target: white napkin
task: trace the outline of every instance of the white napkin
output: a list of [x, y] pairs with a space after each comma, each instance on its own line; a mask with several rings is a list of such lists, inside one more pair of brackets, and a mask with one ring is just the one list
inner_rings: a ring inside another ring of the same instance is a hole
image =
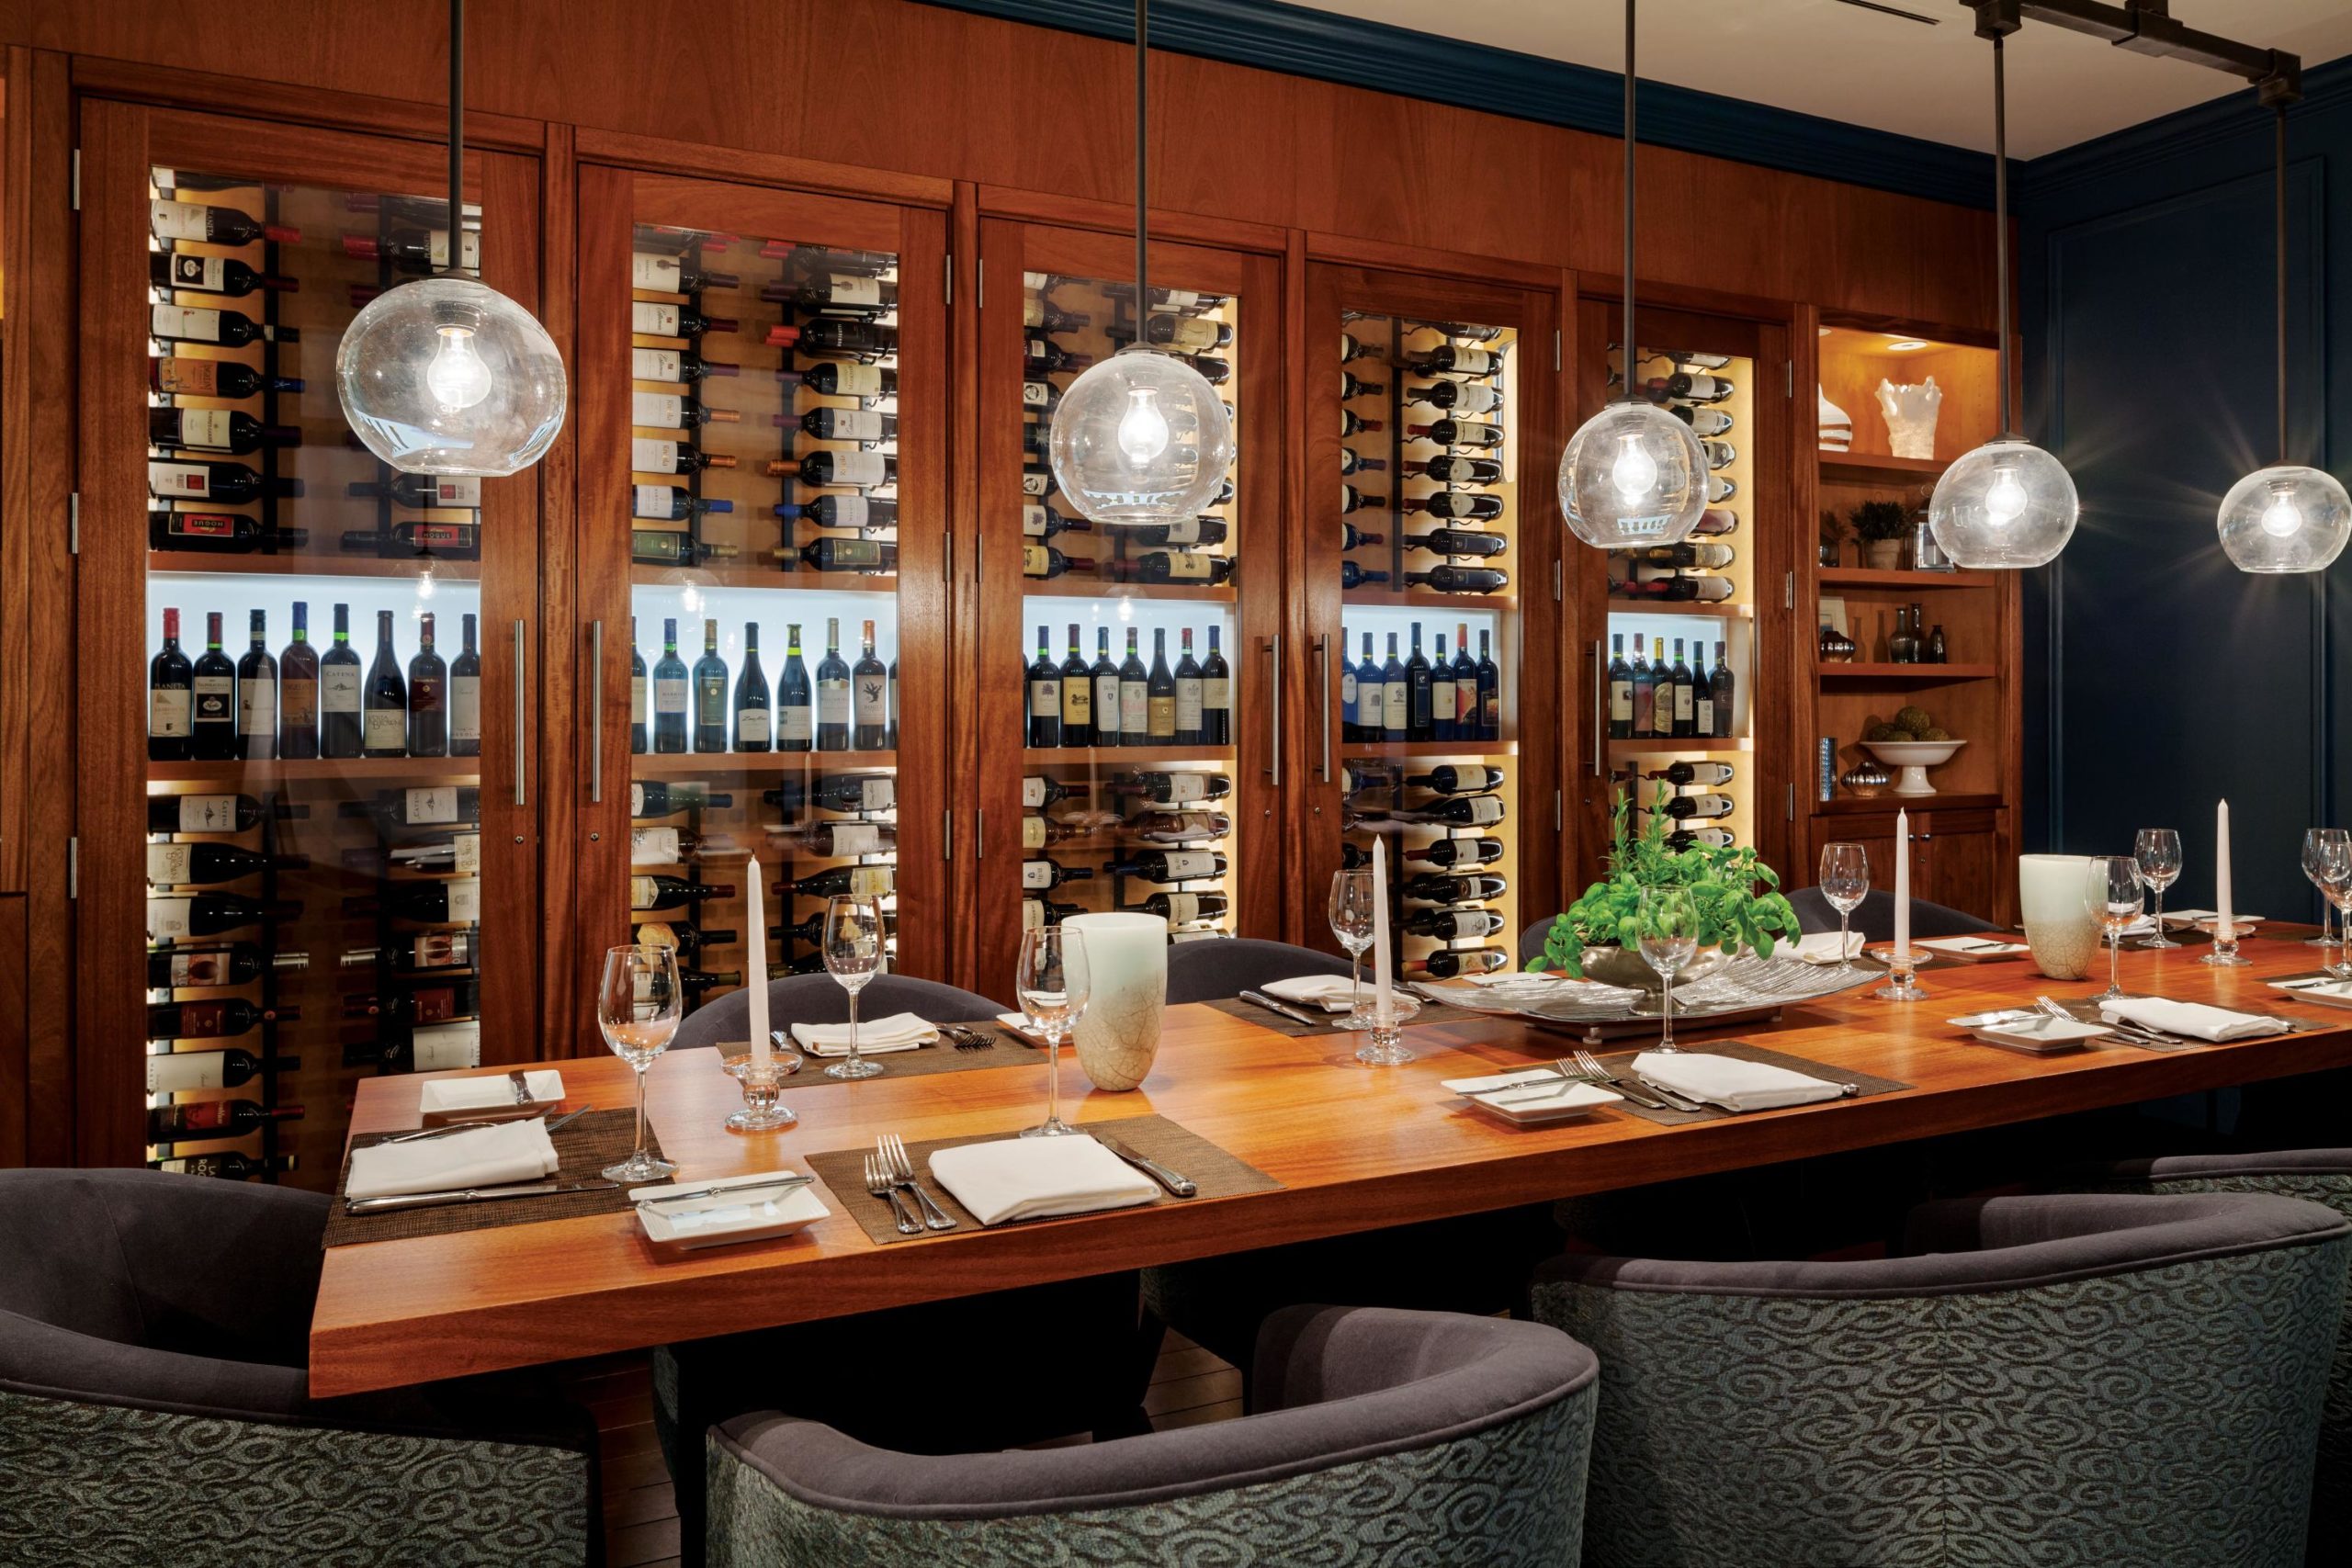
[[1867, 941], [1863, 933], [1856, 931], [1848, 932], [1841, 951], [1839, 932], [1826, 931], [1807, 934], [1792, 943], [1775, 942], [1775, 957], [1784, 953], [1802, 962], [1822, 965], [1833, 965], [1860, 953]]
[[356, 1199], [500, 1185], [542, 1179], [556, 1173], [560, 1164], [543, 1119], [534, 1119], [474, 1128], [435, 1138], [355, 1148], [345, 1196]]
[[1719, 1102], [1742, 1111], [1773, 1109], [1841, 1098], [1843, 1087], [1768, 1064], [1703, 1053], [1673, 1053], [1644, 1052], [1633, 1062], [1634, 1074], [1689, 1098]]
[[953, 1146], [933, 1152], [927, 1157], [931, 1174], [967, 1209], [985, 1224], [1125, 1207], [1150, 1201], [1159, 1190], [1154, 1182], [1086, 1134], [1012, 1139]]
[[[1350, 976], [1323, 975], [1289, 978], [1270, 982], [1261, 987], [1266, 994], [1283, 1001], [1300, 1005], [1320, 1007], [1329, 1012], [1344, 1013], [1351, 1010], [1354, 993]], [[1376, 987], [1367, 983], [1363, 991], [1365, 1007], [1370, 1008], [1375, 999]], [[1391, 987], [1392, 998], [1403, 995]]]
[[[2213, 909], [2197, 908], [2170, 910], [2165, 915], [2166, 927], [2190, 927], [2211, 924], [2218, 919], [2218, 911]], [[2265, 917], [2257, 915], [2241, 914], [2233, 911], [2232, 917], [2233, 926], [2244, 927], [2261, 923]]]
[[[424, 1113], [507, 1109], [516, 1105], [512, 1078], [504, 1074], [431, 1080], [421, 1086], [420, 1107]], [[532, 1101], [551, 1102], [562, 1100], [565, 1092], [560, 1072], [550, 1069], [526, 1071], [524, 1080]]]
[[[915, 1049], [939, 1039], [935, 1026], [909, 1012], [859, 1022], [856, 1034], [860, 1055], [877, 1054]], [[849, 1024], [817, 1024], [796, 1022], [789, 1028], [793, 1037], [809, 1055], [820, 1057], [846, 1056], [850, 1043]]]
[[2029, 944], [2022, 942], [1978, 935], [1913, 940], [1914, 946], [1955, 955], [1978, 958], [2020, 954], [2030, 952]]
[[2102, 1002], [2100, 1011], [2105, 1019], [2124, 1021], [2164, 1032], [2185, 1035], [2214, 1043], [2262, 1037], [2287, 1032], [2286, 1026], [2274, 1019], [2243, 1013], [2199, 1003], [2175, 1001], [2158, 997]]

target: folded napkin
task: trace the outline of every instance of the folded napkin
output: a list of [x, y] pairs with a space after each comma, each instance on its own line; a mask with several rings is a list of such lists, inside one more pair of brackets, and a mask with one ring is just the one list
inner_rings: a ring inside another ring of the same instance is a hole
[[1792, 943], [1775, 943], [1775, 955], [1786, 954], [1802, 962], [1823, 965], [1834, 965], [1845, 959], [1859, 955], [1865, 946], [1866, 939], [1861, 932], [1847, 932], [1841, 951], [1840, 934], [1834, 931], [1804, 935]]
[[355, 1148], [345, 1196], [356, 1199], [492, 1186], [542, 1179], [556, 1173], [560, 1163], [542, 1118], [469, 1129], [440, 1137]]
[[[497, 1075], [432, 1080], [423, 1085], [420, 1094], [420, 1109], [424, 1113], [511, 1109], [517, 1104], [513, 1079], [503, 1073]], [[530, 1100], [543, 1102], [560, 1101], [565, 1092], [560, 1072], [550, 1069], [526, 1071], [525, 1079]]]
[[2136, 1023], [2145, 1028], [2216, 1043], [2262, 1037], [2287, 1032], [2287, 1026], [2275, 1019], [2233, 1011], [2199, 1003], [2176, 1001], [2159, 998], [2142, 998], [2100, 1003], [2102, 1018]]
[[1634, 1059], [1634, 1074], [1690, 1099], [1717, 1102], [1741, 1111], [1767, 1110], [1841, 1098], [1844, 1087], [1768, 1064], [1703, 1053], [1644, 1053]]
[[1913, 946], [1934, 952], [1967, 957], [2004, 956], [2026, 953], [2031, 950], [2027, 943], [1998, 938], [1977, 935], [1928, 939], [1913, 939]]
[[[2219, 912], [2212, 908], [2173, 909], [2165, 914], [2165, 920], [2168, 927], [2211, 925], [2219, 919]], [[2232, 919], [2234, 927], [2246, 927], [2260, 924], [2266, 917], [2252, 914], [2233, 913]]]
[[1154, 1182], [1086, 1134], [1014, 1138], [942, 1148], [927, 1156], [931, 1174], [985, 1226], [1013, 1221], [1127, 1207], [1150, 1201], [1159, 1190]]
[[[1323, 975], [1289, 978], [1270, 982], [1261, 987], [1266, 994], [1283, 1001], [1300, 1005], [1320, 1007], [1329, 1012], [1344, 1013], [1351, 1009], [1354, 993], [1350, 976]], [[1376, 987], [1367, 983], [1362, 991], [1366, 1008], [1376, 1001]], [[1403, 995], [1391, 987], [1392, 998]]]
[[[855, 1032], [860, 1055], [911, 1050], [935, 1042], [940, 1036], [934, 1025], [910, 1013], [903, 1013], [859, 1022]], [[847, 1055], [851, 1035], [849, 1024], [816, 1024], [797, 1022], [791, 1025], [791, 1035], [809, 1055], [820, 1057]]]

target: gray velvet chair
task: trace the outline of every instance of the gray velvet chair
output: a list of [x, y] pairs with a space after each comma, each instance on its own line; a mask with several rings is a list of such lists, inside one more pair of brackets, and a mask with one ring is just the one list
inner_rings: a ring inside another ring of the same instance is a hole
[[[879, 1446], [936, 1451], [1007, 1447], [1087, 1432], [1111, 1438], [1147, 1429], [1142, 1406], [1159, 1335], [1142, 1329], [1136, 1273], [1128, 1271], [662, 1347], [653, 1354], [654, 1426], [675, 1487], [681, 1522], [681, 1560], [689, 1568], [702, 1560], [703, 1433], [717, 1421], [783, 1404]], [[859, 998], [862, 1019], [907, 1011], [934, 1021], [981, 1021], [1012, 1010], [987, 998], [936, 982], [887, 975], [870, 982]], [[829, 976], [802, 976], [770, 983], [772, 1025], [846, 1020], [846, 992]], [[673, 1046], [745, 1039], [748, 999], [739, 989], [688, 1016]], [[1040, 1377], [1031, 1350], [1050, 1331], [1054, 1356], [1088, 1371], [1083, 1377]], [[987, 1354], [908, 1358], [906, 1347], [989, 1346]], [[786, 1098], [858, 1092], [849, 1086], [808, 1087], [806, 1074], [786, 1082]]]
[[[1971, 935], [2002, 929], [1972, 914], [1919, 898], [1911, 900], [1911, 935], [1928, 938]], [[1852, 914], [1849, 928], [1875, 942], [1893, 940], [1894, 904], [1893, 894], [1874, 888], [1866, 893], [1862, 903]], [[1786, 895], [1797, 914], [1801, 931], [1810, 933], [1838, 931], [1839, 916], [1816, 886], [1794, 889]]]
[[[852, 1562], [865, 1568], [1055, 1564], [1083, 1568], [1200, 1562], [1224, 1568], [1376, 1568], [1449, 1564], [1495, 1568], [1573, 1568], [1598, 1388], [1593, 1355], [1543, 1325], [1440, 1314], [1306, 1307], [1270, 1321], [1259, 1347], [1257, 1412], [1242, 1418], [1086, 1447], [924, 1458], [878, 1450], [817, 1423], [772, 1413], [730, 1422], [710, 1434], [711, 1562], [726, 1568]], [[1036, 1364], [1040, 1378], [1078, 1374], [1058, 1354]]]
[[1865, 1262], [1700, 1264], [1594, 1257], [1561, 1258], [1538, 1274], [1536, 1315], [1590, 1345], [1608, 1370], [1589, 1496], [1584, 1568], [1820, 1568], [1826, 1564], [2095, 1564], [2101, 1568], [2291, 1568], [2301, 1562], [2323, 1397], [2343, 1307], [2352, 1226], [2329, 1208], [2273, 1196], [1999, 1197], [1915, 1210], [1909, 1256]]
[[119, 1568], [130, 1564], [433, 1564], [436, 1568], [550, 1568], [602, 1562], [595, 1431], [587, 1416], [528, 1377], [478, 1378], [374, 1396], [311, 1399], [304, 1363], [330, 1199], [319, 1194], [147, 1170], [0, 1170], [0, 1562], [55, 1568]]
[[[2352, 1146], [2262, 1153], [2177, 1156], [2129, 1161], [2097, 1169], [2069, 1173], [2065, 1186], [2159, 1194], [2269, 1193], [2321, 1203], [2352, 1218]], [[2352, 1298], [2347, 1301], [2328, 1379], [2314, 1479], [2308, 1551], [2310, 1564], [2338, 1562], [2352, 1527]]]
[[1234, 998], [1246, 989], [1257, 989], [1272, 981], [1304, 976], [1348, 974], [1346, 958], [1308, 948], [1262, 939], [1238, 939], [1175, 943], [1170, 948], [1166, 998], [1170, 1005]]

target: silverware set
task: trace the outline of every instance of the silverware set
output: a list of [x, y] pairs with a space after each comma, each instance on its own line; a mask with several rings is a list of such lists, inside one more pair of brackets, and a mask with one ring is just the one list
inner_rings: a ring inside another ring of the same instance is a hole
[[[481, 1127], [505, 1124], [511, 1118], [477, 1118], [447, 1123], [441, 1126], [414, 1131], [379, 1140], [381, 1145], [431, 1140]], [[549, 1135], [594, 1109], [593, 1105], [584, 1105], [546, 1124]]]
[[[1552, 1067], [1560, 1080], [1607, 1089], [1646, 1109], [1693, 1113], [1710, 1106], [1736, 1114], [1741, 1108], [1721, 1100], [1691, 1096], [1637, 1075], [1631, 1077], [1616, 1074], [1589, 1051], [1578, 1047], [1573, 1058], [1556, 1059]], [[1487, 1096], [1495, 1104], [1515, 1104], [1549, 1097], [1558, 1091], [1549, 1082], [1531, 1085], [1531, 1093], [1506, 1095]], [[1857, 1082], [1837, 1084], [1846, 1098], [1859, 1095], [1860, 1087]]]
[[992, 1037], [984, 1032], [963, 1025], [951, 1023], [941, 1023], [935, 1025], [940, 1033], [959, 1052], [985, 1051], [993, 1049], [995, 1043]]
[[[2167, 1032], [2125, 1020], [2106, 1018], [2103, 1013], [2097, 1022], [2130, 1039], [2148, 1043], [2177, 1044], [2188, 1043], [2186, 1037]], [[2073, 1021], [2083, 1021], [2064, 1004], [2047, 995], [2036, 998], [2037, 1005], [2045, 1016]]]
[[935, 1201], [917, 1178], [910, 1156], [901, 1137], [894, 1133], [877, 1136], [875, 1154], [865, 1159], [867, 1190], [872, 1195], [888, 1198], [901, 1235], [917, 1235], [927, 1229], [941, 1232], [957, 1229], [957, 1222]]
[[1312, 1027], [1322, 1027], [1329, 1021], [1316, 1018], [1298, 1009], [1278, 1000], [1261, 991], [1253, 990], [1242, 990], [1238, 998], [1301, 1024]]
[[657, 1207], [721, 1196], [731, 1198], [752, 1193], [812, 1185], [815, 1179], [811, 1176], [790, 1173], [762, 1181], [731, 1184], [720, 1183], [695, 1189], [667, 1192], [636, 1201], [639, 1208]]

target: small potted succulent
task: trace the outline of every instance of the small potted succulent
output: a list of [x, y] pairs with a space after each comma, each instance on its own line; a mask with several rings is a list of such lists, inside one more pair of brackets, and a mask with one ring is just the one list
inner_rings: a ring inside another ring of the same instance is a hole
[[1900, 568], [1903, 540], [1912, 532], [1912, 522], [1903, 504], [1883, 499], [1861, 502], [1849, 515], [1849, 523], [1860, 544], [1865, 564], [1873, 570], [1893, 570]]
[[1679, 978], [1695, 978], [1744, 947], [1768, 958], [1780, 942], [1794, 942], [1798, 934], [1798, 917], [1778, 888], [1778, 877], [1751, 847], [1693, 846], [1678, 851], [1668, 847], [1667, 786], [1661, 784], [1646, 824], [1638, 838], [1633, 832], [1631, 794], [1621, 790], [1613, 812], [1609, 873], [1555, 919], [1543, 953], [1527, 963], [1529, 972], [1556, 971], [1631, 989], [1657, 992], [1662, 982], [1638, 952], [1643, 889], [1669, 885], [1686, 889], [1698, 917], [1700, 956]]

